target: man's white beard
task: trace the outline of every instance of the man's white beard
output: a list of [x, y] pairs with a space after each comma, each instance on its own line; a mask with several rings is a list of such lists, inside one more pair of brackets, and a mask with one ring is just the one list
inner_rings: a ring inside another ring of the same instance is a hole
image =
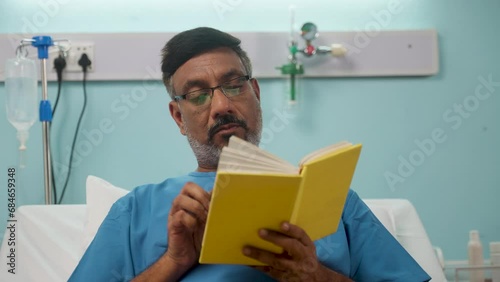
[[212, 144], [213, 145], [206, 144], [202, 144], [196, 140], [191, 136], [189, 132], [187, 132], [187, 138], [190, 145], [194, 153], [198, 163], [202, 167], [217, 167], [220, 156], [222, 149]]
[[[209, 168], [217, 168], [222, 148], [212, 143], [206, 144], [202, 144], [192, 136], [187, 128], [186, 124], [184, 119], [184, 127], [188, 141], [194, 153], [200, 167]], [[253, 144], [258, 146], [260, 141], [262, 128], [262, 117], [260, 107], [257, 112], [257, 123], [255, 131], [250, 131], [245, 134], [244, 139]]]

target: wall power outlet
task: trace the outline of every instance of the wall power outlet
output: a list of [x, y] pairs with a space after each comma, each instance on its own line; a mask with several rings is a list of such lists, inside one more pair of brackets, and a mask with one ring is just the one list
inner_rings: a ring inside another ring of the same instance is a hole
[[94, 49], [94, 42], [71, 42], [69, 51], [67, 52], [66, 61], [66, 65], [65, 72], [83, 72], [81, 67], [78, 62], [84, 53], [87, 55], [91, 62], [90, 66], [87, 70], [88, 72], [92, 72], [95, 70]]

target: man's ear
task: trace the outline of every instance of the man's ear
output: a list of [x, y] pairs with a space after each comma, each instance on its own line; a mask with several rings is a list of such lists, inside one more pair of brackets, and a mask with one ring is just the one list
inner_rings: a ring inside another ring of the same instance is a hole
[[169, 110], [172, 117], [178, 126], [182, 135], [186, 135], [184, 121], [183, 123], [182, 116], [182, 115], [180, 111], [180, 108], [177, 102], [175, 101], [171, 101], [169, 104]]
[[258, 79], [253, 78], [251, 81], [253, 90], [254, 90], [256, 97], [260, 102], [260, 89], [259, 84], [257, 80]]

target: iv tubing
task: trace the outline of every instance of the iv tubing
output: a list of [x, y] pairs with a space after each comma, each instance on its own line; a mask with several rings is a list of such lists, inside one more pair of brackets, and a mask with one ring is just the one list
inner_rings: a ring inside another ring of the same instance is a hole
[[26, 146], [26, 142], [29, 136], [29, 132], [27, 131], [18, 131], [17, 133], [17, 137], [20, 143], [19, 152], [19, 168], [21, 169], [25, 168], [25, 156]]
[[26, 167], [25, 162], [25, 150], [19, 150], [19, 167], [20, 169], [24, 169]]

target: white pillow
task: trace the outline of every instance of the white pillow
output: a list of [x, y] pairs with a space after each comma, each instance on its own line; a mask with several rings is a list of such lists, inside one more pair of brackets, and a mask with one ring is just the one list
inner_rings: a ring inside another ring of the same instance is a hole
[[378, 205], [373, 203], [369, 200], [364, 200], [364, 201], [373, 213], [389, 232], [390, 233], [397, 239], [396, 233], [395, 222], [394, 218], [390, 210], [390, 207]]
[[128, 193], [129, 191], [125, 189], [117, 187], [98, 177], [89, 175], [86, 182], [86, 215], [82, 245], [83, 251], [85, 251], [95, 236], [102, 222], [107, 215], [112, 205], [120, 198]]

